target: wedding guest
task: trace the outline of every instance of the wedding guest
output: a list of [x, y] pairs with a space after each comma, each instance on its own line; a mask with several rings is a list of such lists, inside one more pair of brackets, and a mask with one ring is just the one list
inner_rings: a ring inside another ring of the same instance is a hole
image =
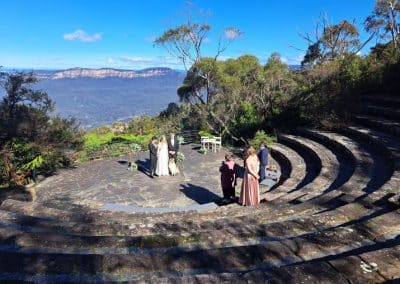
[[266, 177], [266, 169], [268, 165], [268, 149], [265, 144], [266, 143], [261, 143], [260, 145], [260, 149], [258, 153], [258, 158], [260, 162], [259, 175], [260, 176], [259, 181], [262, 182]]
[[166, 139], [167, 138], [163, 135], [160, 140], [157, 151], [157, 161], [156, 174], [159, 176], [167, 176], [169, 175], [168, 162], [168, 145]]
[[228, 154], [226, 155], [225, 156], [225, 161], [223, 161], [221, 166], [219, 170], [221, 174], [221, 185], [223, 193], [224, 198], [227, 199], [234, 199], [235, 197], [236, 176], [236, 172], [237, 166], [234, 161], [232, 155]]
[[176, 161], [177, 154], [179, 150], [179, 145], [178, 141], [176, 141], [174, 133], [170, 133], [170, 137], [168, 141], [168, 149], [169, 157], [170, 159], [174, 159]]
[[244, 173], [239, 202], [244, 206], [256, 206], [260, 203], [259, 190], [259, 185], [258, 181], [259, 177], [258, 173], [260, 164], [254, 148], [249, 146], [246, 157], [245, 162], [245, 171]]
[[153, 136], [148, 146], [150, 155], [150, 176], [153, 178], [156, 171], [157, 161], [157, 137]]

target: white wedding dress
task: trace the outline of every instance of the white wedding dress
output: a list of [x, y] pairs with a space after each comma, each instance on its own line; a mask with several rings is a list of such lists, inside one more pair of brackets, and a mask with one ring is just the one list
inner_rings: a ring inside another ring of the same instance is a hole
[[169, 171], [168, 164], [169, 158], [168, 151], [168, 147], [167, 143], [160, 143], [158, 146], [157, 164], [156, 171], [156, 175], [161, 176], [167, 176], [169, 175]]

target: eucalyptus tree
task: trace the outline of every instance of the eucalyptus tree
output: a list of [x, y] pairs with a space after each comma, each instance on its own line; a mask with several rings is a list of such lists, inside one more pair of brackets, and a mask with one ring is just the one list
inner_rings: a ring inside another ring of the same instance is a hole
[[274, 52], [267, 61], [263, 69], [264, 78], [263, 93], [259, 97], [261, 104], [259, 105], [263, 108], [262, 110], [266, 115], [268, 111], [269, 116], [272, 117], [274, 116], [274, 110], [278, 107], [286, 106], [285, 105], [296, 89], [296, 83], [293, 77], [293, 72], [289, 69], [288, 65], [282, 62], [280, 54]]
[[187, 72], [183, 85], [178, 90], [178, 95], [180, 100], [193, 105], [201, 112], [210, 117], [209, 126], [216, 131], [224, 131], [235, 140], [238, 139], [229, 129], [221, 114], [214, 111], [215, 104], [218, 93], [217, 79], [218, 73], [218, 60], [222, 53], [228, 48], [230, 44], [242, 34], [238, 29], [233, 27], [227, 28], [217, 41], [217, 47], [213, 56], [203, 56], [203, 46], [206, 41], [210, 41], [208, 37], [212, 27], [205, 22], [201, 23], [193, 22], [191, 17], [188, 17], [187, 23], [167, 30], [155, 40], [154, 44], [164, 48], [172, 55], [181, 61]]
[[[400, 19], [400, 2], [397, 0], [376, 0], [374, 8], [372, 15], [368, 16], [365, 21], [365, 29], [369, 32], [382, 38], [386, 38], [389, 34], [394, 47], [395, 51], [398, 51], [400, 28], [399, 17]], [[381, 30], [383, 32], [381, 35]]]
[[351, 22], [344, 20], [336, 24], [329, 24], [326, 16], [324, 16], [317, 24], [314, 31], [314, 35], [306, 34], [301, 36], [308, 42], [308, 47], [302, 62], [302, 66], [312, 66], [318, 63], [329, 60], [334, 60], [338, 58], [342, 58], [345, 54], [357, 54], [360, 50], [370, 39], [368, 39], [365, 43], [361, 44], [358, 30], [355, 25], [355, 21]]

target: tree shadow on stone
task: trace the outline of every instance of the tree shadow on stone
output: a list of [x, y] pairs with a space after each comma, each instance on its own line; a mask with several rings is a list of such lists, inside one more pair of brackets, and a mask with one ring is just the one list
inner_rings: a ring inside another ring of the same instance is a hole
[[204, 204], [212, 202], [217, 202], [222, 198], [204, 187], [198, 186], [190, 183], [186, 185], [181, 183], [181, 187], [180, 191], [186, 195], [189, 198], [193, 200], [199, 204]]
[[32, 196], [25, 186], [14, 185], [16, 186], [9, 187], [5, 189], [0, 189], [0, 205], [4, 200], [8, 199], [12, 199], [21, 201], [25, 201], [27, 202], [32, 201]]

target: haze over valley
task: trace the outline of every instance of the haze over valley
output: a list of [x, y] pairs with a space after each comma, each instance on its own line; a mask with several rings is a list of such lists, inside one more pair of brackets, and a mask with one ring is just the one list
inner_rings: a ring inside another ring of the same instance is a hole
[[176, 90], [184, 79], [185, 73], [168, 68], [149, 68], [138, 71], [106, 68], [100, 69], [73, 68], [68, 70], [52, 71], [34, 71], [40, 81], [35, 87], [46, 91], [56, 104], [55, 112], [65, 117], [73, 116], [81, 122], [81, 126], [86, 129], [112, 123], [116, 121], [127, 121], [136, 116], [144, 114], [152, 115], [157, 114], [167, 107], [168, 103], [178, 101]]

